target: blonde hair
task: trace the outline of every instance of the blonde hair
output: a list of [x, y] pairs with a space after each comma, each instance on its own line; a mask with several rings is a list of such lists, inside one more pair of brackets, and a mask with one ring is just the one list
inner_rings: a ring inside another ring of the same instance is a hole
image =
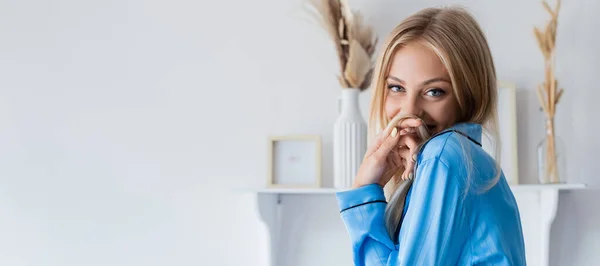
[[[467, 11], [460, 7], [445, 7], [424, 9], [408, 17], [392, 30], [384, 44], [373, 73], [371, 106], [369, 124], [369, 135], [374, 136], [377, 132], [386, 127], [389, 122], [384, 109], [386, 85], [385, 81], [388, 74], [394, 52], [406, 45], [413, 42], [417, 42], [431, 49], [440, 59], [450, 76], [454, 94], [458, 104], [457, 123], [466, 122], [481, 124], [494, 137], [497, 148], [499, 143], [497, 128], [497, 83], [494, 63], [486, 38], [478, 23]], [[393, 196], [400, 186], [405, 189], [406, 185], [395, 177], [386, 186], [386, 192], [389, 202], [386, 211], [386, 226], [392, 239], [400, 221], [403, 210], [404, 197]], [[496, 175], [488, 187], [492, 187], [500, 177], [500, 170]], [[470, 160], [466, 160], [468, 165], [472, 164]], [[500, 169], [499, 163], [496, 162], [497, 169]], [[499, 147], [495, 153], [499, 155]], [[467, 166], [469, 174], [471, 166]]]

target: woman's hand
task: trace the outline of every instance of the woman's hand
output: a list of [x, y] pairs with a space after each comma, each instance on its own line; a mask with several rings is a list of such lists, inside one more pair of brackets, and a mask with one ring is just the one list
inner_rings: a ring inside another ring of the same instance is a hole
[[[376, 183], [384, 187], [390, 179], [402, 171], [402, 178], [408, 178], [412, 171], [414, 164], [412, 160], [413, 154], [416, 150], [418, 144], [416, 131], [409, 128], [415, 128], [422, 125], [422, 121], [417, 119], [404, 119], [396, 125], [390, 125], [379, 134], [372, 145], [367, 151], [358, 172], [352, 187], [355, 188]], [[401, 129], [399, 133], [398, 128]]]
[[423, 141], [417, 133], [415, 127], [408, 127], [400, 130], [400, 139], [398, 143], [398, 154], [401, 158], [403, 165], [404, 170], [401, 177], [404, 180], [408, 179], [412, 179], [414, 174], [413, 172], [416, 161], [416, 156], [418, 152], [419, 144]]

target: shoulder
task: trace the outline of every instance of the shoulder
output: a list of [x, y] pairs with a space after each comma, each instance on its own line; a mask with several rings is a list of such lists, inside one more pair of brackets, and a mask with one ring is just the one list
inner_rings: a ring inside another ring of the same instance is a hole
[[479, 147], [465, 137], [453, 131], [449, 131], [433, 137], [425, 143], [424, 143], [419, 157], [419, 161], [439, 160], [442, 163], [448, 167], [463, 163], [467, 157], [467, 154]]
[[[448, 132], [436, 136], [428, 140], [424, 145], [417, 159], [415, 174], [415, 179], [413, 185], [414, 194], [416, 198], [427, 197], [430, 201], [439, 202], [448, 202], [444, 204], [455, 205], [466, 201], [468, 197], [465, 197], [470, 188], [469, 175], [464, 174], [472, 168], [473, 164], [465, 160], [466, 149], [467, 150], [473, 147], [468, 147], [470, 141], [466, 138], [458, 133], [452, 132]], [[466, 141], [462, 141], [463, 137]]]
[[[462, 134], [453, 131], [449, 131], [435, 136], [428, 140], [423, 146], [417, 160], [417, 170], [421, 167], [425, 167], [429, 165], [435, 164], [437, 168], [444, 169], [443, 174], [453, 179], [457, 179], [465, 186], [483, 184], [487, 184], [487, 181], [495, 177], [498, 170], [495, 160], [485, 151], [479, 143]], [[442, 174], [440, 170], [436, 172]]]
[[[416, 171], [417, 179], [416, 183], [423, 183], [428, 185], [424, 185], [428, 190], [445, 189], [449, 186], [453, 186], [464, 187], [464, 173], [466, 164], [464, 159], [466, 147], [463, 145], [470, 145], [467, 143], [462, 143], [463, 136], [457, 133], [449, 131], [435, 136], [430, 139], [424, 144], [418, 157], [417, 156]], [[438, 185], [433, 186], [434, 182]]]

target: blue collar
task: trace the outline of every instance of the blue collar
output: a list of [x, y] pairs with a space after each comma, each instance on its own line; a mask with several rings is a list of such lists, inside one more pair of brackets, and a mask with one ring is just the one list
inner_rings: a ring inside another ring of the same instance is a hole
[[428, 140], [421, 144], [419, 151], [424, 147], [427, 142], [437, 136], [451, 132], [455, 132], [467, 138], [482, 148], [481, 139], [482, 141], [482, 127], [480, 124], [472, 123], [468, 123], [458, 123], [431, 136]]
[[448, 131], [458, 131], [475, 141], [479, 143], [481, 143], [482, 139], [482, 127], [481, 125], [476, 123], [465, 122], [463, 123], [458, 123], [454, 125], [447, 129], [443, 130], [440, 134], [443, 132]]

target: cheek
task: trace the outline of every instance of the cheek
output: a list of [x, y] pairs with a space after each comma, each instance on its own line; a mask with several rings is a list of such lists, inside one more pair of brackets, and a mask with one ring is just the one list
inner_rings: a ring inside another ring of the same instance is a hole
[[427, 110], [427, 112], [431, 118], [437, 122], [438, 123], [444, 125], [450, 125], [454, 123], [456, 116], [456, 111], [452, 104], [440, 104], [436, 105], [431, 105], [429, 110]]
[[400, 110], [400, 104], [391, 99], [386, 99], [385, 103], [384, 104], [384, 108], [385, 114], [388, 119], [390, 119], [397, 114]]

